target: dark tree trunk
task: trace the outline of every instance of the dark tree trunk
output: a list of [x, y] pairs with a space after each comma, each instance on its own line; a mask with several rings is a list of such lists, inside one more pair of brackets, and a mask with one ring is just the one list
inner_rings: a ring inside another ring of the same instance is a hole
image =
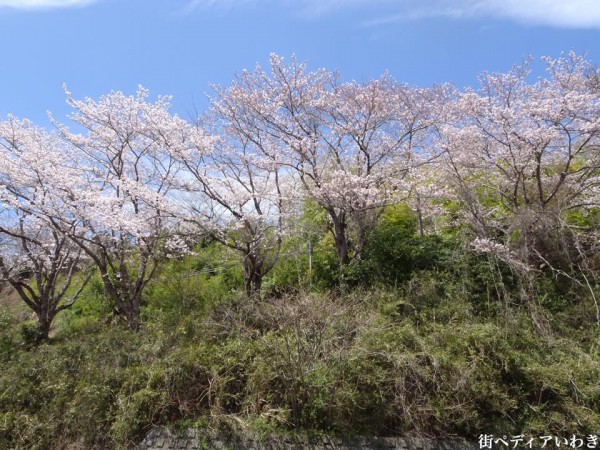
[[134, 290], [131, 292], [124, 283], [120, 283], [117, 287], [111, 279], [106, 271], [102, 276], [104, 286], [107, 293], [112, 300], [114, 305], [113, 312], [115, 316], [119, 316], [124, 320], [127, 327], [134, 331], [138, 331], [140, 327], [141, 321], [140, 317], [141, 311], [141, 292]]
[[417, 208], [416, 208], [418, 224], [418, 228], [420, 237], [424, 237], [424, 232], [423, 221], [421, 205], [420, 197], [418, 195], [417, 197]]
[[340, 267], [340, 270], [349, 264], [350, 260], [349, 251], [349, 243], [347, 233], [347, 225], [345, 221], [345, 217], [342, 215], [338, 215], [330, 211], [330, 216], [333, 222], [333, 226], [332, 233], [333, 231], [335, 249]]
[[262, 262], [253, 256], [247, 256], [244, 260], [244, 274], [245, 292], [248, 297], [254, 297], [259, 295], [262, 287], [262, 280], [263, 276], [262, 269]]
[[124, 307], [123, 309], [124, 317], [127, 327], [133, 331], [139, 331], [141, 323], [141, 297], [138, 295], [133, 296], [125, 302], [123, 302]]
[[36, 313], [38, 319], [37, 332], [35, 343], [38, 344], [42, 343], [44, 341], [48, 340], [52, 322], [56, 313], [50, 312], [44, 304]]

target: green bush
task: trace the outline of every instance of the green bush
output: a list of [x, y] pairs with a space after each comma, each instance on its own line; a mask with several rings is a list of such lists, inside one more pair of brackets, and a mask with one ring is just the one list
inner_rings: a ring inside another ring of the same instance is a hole
[[[79, 303], [61, 317], [50, 340], [36, 347], [28, 344], [27, 323], [17, 323], [7, 312], [0, 312], [0, 448], [64, 449], [77, 447], [89, 449], [133, 449], [154, 424], [182, 427], [192, 424], [227, 430], [263, 433], [295, 432], [341, 434], [459, 436], [474, 440], [479, 434], [595, 434], [600, 426], [600, 331], [593, 320], [593, 303], [577, 298], [583, 293], [574, 285], [560, 291], [544, 273], [537, 274], [536, 287], [541, 294], [534, 304], [549, 320], [551, 333], [541, 335], [533, 328], [529, 304], [522, 302], [519, 282], [502, 263], [439, 241], [425, 251], [425, 263], [397, 268], [399, 281], [387, 282], [367, 271], [357, 273], [365, 278], [343, 292], [326, 288], [339, 282], [336, 257], [328, 237], [323, 238], [315, 255], [314, 288], [311, 292], [302, 267], [305, 261], [283, 261], [268, 278], [270, 284], [262, 299], [246, 299], [238, 289], [238, 263], [223, 272], [206, 271], [224, 254], [210, 245], [179, 261], [169, 261], [146, 294], [141, 332], [135, 333], [105, 319], [101, 285], [90, 283]], [[402, 249], [408, 240], [421, 240], [410, 226], [404, 238], [397, 237], [396, 249]], [[380, 248], [391, 256], [395, 250], [391, 243]], [[372, 253], [367, 262], [380, 257]], [[383, 259], [375, 266], [385, 267]]]

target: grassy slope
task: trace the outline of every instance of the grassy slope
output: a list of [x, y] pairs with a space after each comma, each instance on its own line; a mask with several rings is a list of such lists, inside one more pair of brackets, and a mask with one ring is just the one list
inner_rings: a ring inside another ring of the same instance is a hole
[[541, 435], [596, 434], [600, 428], [600, 337], [590, 305], [583, 297], [553, 294], [549, 286], [536, 303], [547, 320], [550, 332], [542, 336], [533, 329], [529, 308], [515, 300], [497, 299], [497, 287], [484, 263], [471, 260], [416, 271], [395, 287], [348, 288], [343, 295], [323, 287], [320, 292], [306, 292], [300, 287], [287, 291], [276, 285], [282, 274], [274, 272], [266, 284], [274, 295], [259, 302], [245, 301], [238, 291], [240, 273], [235, 267], [213, 274], [205, 270], [218, 255], [205, 253], [168, 266], [149, 290], [142, 333], [134, 334], [105, 319], [109, 306], [103, 300], [101, 286], [92, 281], [83, 299], [57, 321], [52, 340], [36, 348], [27, 345], [27, 324], [20, 324], [4, 310], [0, 324], [0, 448], [67, 448], [76, 444], [85, 448], [131, 448], [155, 424], [207, 426], [264, 433], [300, 431], [347, 434], [457, 436], [473, 439], [481, 433]]

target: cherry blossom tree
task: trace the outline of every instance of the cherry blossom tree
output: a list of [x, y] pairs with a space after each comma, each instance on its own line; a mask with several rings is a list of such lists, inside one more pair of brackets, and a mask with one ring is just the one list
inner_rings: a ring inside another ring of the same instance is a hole
[[120, 92], [112, 92], [96, 101], [92, 99], [76, 100], [67, 91], [67, 102], [73, 109], [70, 119], [85, 133], [73, 133], [64, 125], [55, 121], [56, 126], [67, 143], [77, 164], [78, 176], [68, 182], [58, 185], [67, 207], [68, 214], [78, 220], [75, 227], [54, 216], [50, 217], [53, 226], [70, 237], [98, 268], [107, 294], [114, 304], [115, 313], [123, 317], [126, 323], [133, 329], [139, 328], [140, 312], [144, 290], [155, 275], [161, 261], [179, 245], [180, 241], [173, 238], [176, 205], [168, 195], [177, 180], [179, 165], [169, 155], [175, 148], [187, 146], [187, 122], [169, 113], [170, 97], [159, 97], [153, 104], [147, 101], [148, 91], [140, 86], [136, 96], [126, 96]]
[[[0, 200], [2, 207], [0, 214], [0, 279], [10, 284], [29, 308], [36, 314], [38, 321], [38, 340], [47, 339], [56, 314], [71, 307], [90, 278], [83, 276], [75, 283], [76, 270], [81, 269], [82, 251], [71, 242], [67, 235], [50, 226], [46, 215], [47, 211], [60, 212], [61, 200], [55, 197], [53, 174], [61, 172], [56, 164], [60, 161], [59, 144], [56, 138], [24, 121], [11, 118], [0, 124]], [[64, 215], [59, 218], [72, 229], [76, 220]]]
[[186, 168], [182, 181], [189, 200], [190, 214], [187, 220], [197, 226], [201, 232], [240, 254], [242, 259], [246, 294], [250, 297], [260, 293], [263, 278], [273, 267], [278, 259], [282, 241], [286, 200], [285, 181], [282, 177], [281, 168], [275, 159], [269, 157], [263, 146], [269, 141], [251, 140], [244, 130], [231, 124], [229, 118], [214, 111], [193, 129], [190, 129], [195, 145], [193, 149], [174, 153]]
[[296, 179], [304, 195], [311, 197], [327, 212], [338, 258], [341, 266], [347, 265], [352, 259], [360, 259], [369, 231], [376, 222], [383, 206], [398, 201], [402, 180], [416, 161], [415, 154], [421, 153], [421, 162], [429, 158], [425, 155], [430, 147], [423, 146], [429, 128], [436, 119], [436, 107], [429, 101], [440, 95], [433, 90], [417, 89], [396, 83], [387, 74], [376, 80], [363, 83], [341, 83], [336, 74], [324, 70], [308, 71], [305, 65], [294, 60], [287, 66], [280, 57], [272, 54], [270, 75], [258, 67], [254, 73], [244, 71], [229, 88], [216, 88], [217, 96], [213, 103], [214, 107], [240, 135], [252, 143], [271, 160], [286, 168], [286, 174]]
[[0, 279], [10, 284], [24, 302], [36, 315], [38, 322], [38, 333], [36, 338], [40, 341], [48, 338], [54, 318], [62, 311], [71, 307], [79, 296], [90, 278], [89, 274], [76, 281], [74, 277], [81, 267], [81, 250], [73, 245], [69, 238], [41, 221], [30, 217], [20, 217], [17, 227], [8, 227], [0, 226], [0, 233], [2, 237], [0, 257]]
[[591, 63], [584, 58], [571, 53], [557, 59], [544, 58], [549, 76], [528, 83], [529, 72], [527, 63], [503, 74], [487, 74], [481, 77], [482, 87], [479, 92], [466, 91], [456, 100], [455, 121], [444, 129], [445, 166], [454, 191], [464, 208], [465, 218], [475, 232], [477, 248], [496, 254], [524, 273], [549, 267], [565, 274], [575, 269], [579, 281], [591, 286], [584, 270], [598, 250], [596, 233], [598, 224], [594, 222], [593, 215], [600, 205], [600, 98], [596, 83], [595, 71]]

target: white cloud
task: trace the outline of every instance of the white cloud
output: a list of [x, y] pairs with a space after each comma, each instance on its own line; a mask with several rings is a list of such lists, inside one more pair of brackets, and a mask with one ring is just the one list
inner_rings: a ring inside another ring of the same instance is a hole
[[383, 0], [300, 0], [286, 0], [288, 5], [295, 5], [303, 15], [311, 16], [314, 17], [352, 10], [361, 9], [366, 9], [370, 6], [377, 9], [381, 6], [390, 5], [402, 5], [405, 1]]
[[183, 9], [184, 12], [190, 12], [197, 9], [209, 9], [230, 10], [234, 8], [251, 4], [257, 4], [261, 2], [258, 0], [188, 0], [187, 4]]
[[342, 10], [347, 10], [367, 7], [372, 5], [402, 3], [395, 0], [188, 0], [185, 8], [188, 12], [197, 9], [208, 9], [229, 10], [240, 7], [263, 5], [279, 6], [283, 5], [287, 7], [292, 11], [301, 13], [310, 16], [322, 16]]
[[484, 2], [484, 13], [514, 19], [521, 22], [562, 27], [583, 28], [593, 28], [600, 27], [600, 2], [596, 0], [489, 0]]
[[387, 17], [388, 21], [410, 18], [436, 17], [448, 17], [460, 19], [487, 18], [502, 18], [525, 24], [572, 28], [600, 28], [600, 1], [596, 0], [449, 0], [433, 0], [420, 4], [404, 1], [396, 2], [403, 5], [405, 9]]
[[4, 7], [18, 9], [26, 9], [30, 10], [39, 9], [64, 8], [77, 7], [86, 6], [98, 0], [0, 0], [0, 8]]
[[375, 19], [365, 22], [372, 25], [433, 17], [447, 17], [456, 19], [501, 18], [527, 24], [572, 28], [600, 28], [600, 0], [594, 0], [278, 0], [189, 0], [187, 6], [188, 11], [198, 8], [216, 8], [229, 10], [241, 6], [284, 4], [294, 11], [305, 16], [316, 17], [353, 10], [361, 10]]

